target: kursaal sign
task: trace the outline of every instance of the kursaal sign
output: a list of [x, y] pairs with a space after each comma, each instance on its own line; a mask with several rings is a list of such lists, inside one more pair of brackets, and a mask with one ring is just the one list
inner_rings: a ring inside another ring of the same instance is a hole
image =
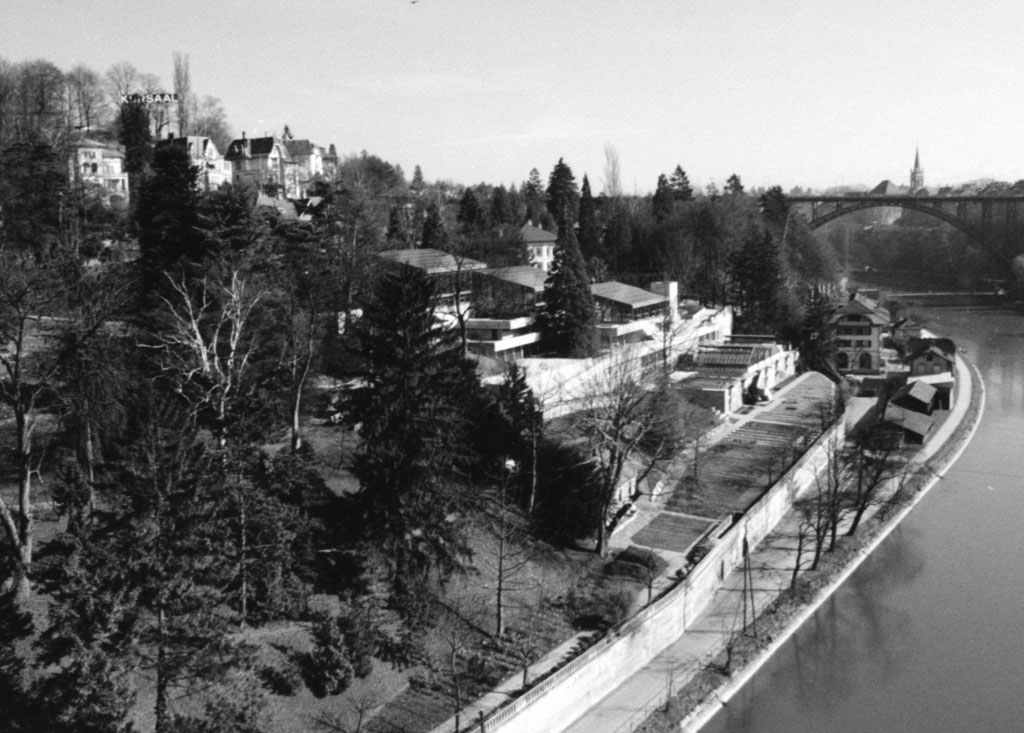
[[178, 93], [149, 93], [145, 94], [123, 94], [120, 98], [121, 104], [131, 103], [138, 104], [166, 103], [177, 102], [179, 98]]

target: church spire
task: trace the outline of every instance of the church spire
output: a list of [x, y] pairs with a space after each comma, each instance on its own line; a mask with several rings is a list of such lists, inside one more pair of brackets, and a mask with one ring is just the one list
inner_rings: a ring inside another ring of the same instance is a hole
[[915, 157], [913, 169], [911, 170], [910, 177], [910, 192], [914, 193], [924, 188], [924, 171], [920, 164], [919, 152], [919, 148], [915, 146]]

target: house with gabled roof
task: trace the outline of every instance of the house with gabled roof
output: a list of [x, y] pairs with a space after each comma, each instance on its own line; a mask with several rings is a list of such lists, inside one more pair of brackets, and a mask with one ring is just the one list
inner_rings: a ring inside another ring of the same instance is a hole
[[533, 266], [545, 272], [549, 272], [554, 258], [554, 250], [557, 239], [556, 234], [534, 226], [530, 223], [526, 223], [521, 227], [520, 232], [531, 258], [531, 262]]
[[872, 300], [856, 293], [843, 305], [836, 310], [831, 319], [835, 334], [834, 347], [836, 368], [841, 372], [851, 372], [864, 374], [879, 373], [885, 369], [882, 354], [883, 339], [891, 325], [891, 318], [888, 311]]
[[934, 411], [937, 392], [936, 387], [926, 382], [920, 380], [908, 381], [908, 382], [896, 390], [890, 400], [891, 404], [913, 411], [929, 415]]
[[953, 341], [947, 338], [912, 338], [908, 341], [906, 361], [912, 376], [952, 373], [955, 360], [956, 347]]
[[242, 137], [231, 142], [223, 158], [231, 165], [231, 180], [234, 185], [251, 185], [265, 192], [272, 189], [276, 195], [288, 198], [299, 198], [297, 171], [294, 159], [283, 142], [278, 138], [271, 136], [256, 138], [247, 138], [243, 131]]
[[297, 198], [305, 198], [312, 183], [319, 177], [324, 175], [323, 147], [313, 144], [309, 139], [286, 139], [284, 143], [295, 164], [298, 191]]
[[230, 167], [212, 139], [205, 136], [179, 136], [169, 133], [166, 139], [157, 142], [156, 148], [168, 145], [179, 145], [185, 147], [192, 165], [199, 169], [196, 185], [201, 190], [205, 191], [216, 190], [222, 185], [230, 181], [232, 177]]

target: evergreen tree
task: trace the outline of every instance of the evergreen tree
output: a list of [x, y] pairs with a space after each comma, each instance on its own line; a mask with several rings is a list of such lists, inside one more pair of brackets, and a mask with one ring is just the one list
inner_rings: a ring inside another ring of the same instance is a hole
[[498, 186], [492, 192], [490, 212], [490, 218], [493, 225], [499, 227], [503, 225], [514, 223], [514, 215], [509, 194], [504, 186]]
[[545, 303], [541, 320], [542, 332], [546, 348], [557, 355], [576, 358], [591, 357], [596, 351], [596, 312], [587, 271], [572, 225], [561, 228], [554, 250], [554, 259], [545, 286]]
[[657, 181], [656, 190], [652, 198], [652, 213], [655, 221], [659, 223], [664, 221], [672, 215], [672, 206], [674, 197], [667, 178], [664, 174], [660, 174]]
[[468, 410], [479, 390], [472, 363], [463, 358], [456, 331], [438, 324], [433, 303], [435, 288], [423, 272], [405, 267], [399, 272], [381, 276], [360, 320], [354, 326], [357, 349], [365, 362], [366, 387], [353, 394], [346, 405], [350, 421], [360, 425], [359, 443], [353, 469], [361, 487], [350, 503], [368, 554], [380, 557], [392, 605], [411, 620], [423, 598], [423, 587], [431, 577], [445, 577], [463, 568], [469, 554], [458, 515], [467, 509], [459, 478], [470, 468]]
[[595, 202], [592, 195], [588, 177], [584, 175], [582, 183], [579, 204], [579, 247], [584, 258], [588, 261], [592, 258], [601, 256], [600, 233], [600, 228], [597, 221]]
[[43, 728], [33, 714], [33, 700], [25, 686], [24, 673], [26, 669], [24, 641], [32, 635], [33, 627], [31, 615], [20, 607], [14, 588], [0, 588], [0, 719], [11, 733], [32, 733]]
[[0, 251], [35, 257], [49, 256], [63, 240], [63, 208], [67, 186], [67, 171], [56, 149], [40, 139], [17, 142], [3, 149], [0, 159]]
[[403, 249], [409, 247], [408, 236], [405, 220], [398, 206], [392, 206], [389, 212], [388, 222], [386, 236], [386, 241], [389, 247]]
[[744, 188], [740, 178], [737, 174], [733, 173], [727, 180], [724, 191], [726, 195], [737, 196], [744, 193]]
[[423, 225], [421, 243], [421, 248], [445, 249], [448, 240], [448, 236], [442, 219], [440, 210], [437, 204], [432, 202], [427, 208], [426, 217]]
[[475, 192], [472, 188], [466, 187], [460, 200], [459, 208], [456, 219], [460, 225], [461, 233], [465, 235], [472, 235], [478, 233], [486, 227], [485, 215]]
[[775, 333], [780, 326], [779, 313], [780, 260], [774, 238], [769, 230], [751, 227], [744, 238], [742, 247], [733, 253], [731, 265], [734, 302], [738, 307], [738, 330], [749, 333]]
[[415, 194], [419, 194], [425, 189], [426, 185], [420, 165], [416, 164], [414, 168], [414, 172], [412, 180], [410, 184], [410, 188]]
[[572, 228], [575, 224], [577, 219], [579, 202], [579, 195], [571, 168], [560, 158], [550, 174], [546, 197], [547, 210], [551, 214], [560, 232], [563, 228]]
[[539, 172], [535, 167], [530, 171], [528, 181], [523, 184], [521, 194], [526, 207], [526, 218], [527, 222], [538, 223], [544, 210], [544, 189]]
[[669, 184], [673, 193], [674, 199], [679, 202], [685, 202], [693, 199], [693, 191], [687, 176], [679, 164], [678, 164], [669, 180]]
[[150, 163], [153, 157], [153, 142], [148, 108], [142, 102], [125, 102], [120, 106], [118, 123], [119, 131], [119, 139], [125, 150], [124, 170], [128, 174], [129, 190], [129, 198], [133, 203], [138, 201], [138, 194], [149, 170]]
[[192, 165], [185, 146], [167, 145], [159, 149], [154, 159], [152, 173], [140, 189], [137, 205], [137, 216], [139, 232], [140, 300], [144, 312], [150, 313], [160, 305], [161, 298], [168, 295], [168, 276], [179, 278], [186, 276], [191, 279], [198, 275], [198, 266], [208, 254], [200, 228], [196, 184], [198, 169]]

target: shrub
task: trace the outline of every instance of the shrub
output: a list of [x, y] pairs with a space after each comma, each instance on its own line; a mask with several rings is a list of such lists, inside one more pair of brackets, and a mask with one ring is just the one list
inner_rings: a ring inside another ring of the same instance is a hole
[[337, 618], [327, 613], [320, 613], [314, 617], [312, 631], [314, 639], [314, 647], [307, 657], [305, 673], [307, 685], [316, 697], [339, 694], [349, 687], [355, 675], [346, 644]]

